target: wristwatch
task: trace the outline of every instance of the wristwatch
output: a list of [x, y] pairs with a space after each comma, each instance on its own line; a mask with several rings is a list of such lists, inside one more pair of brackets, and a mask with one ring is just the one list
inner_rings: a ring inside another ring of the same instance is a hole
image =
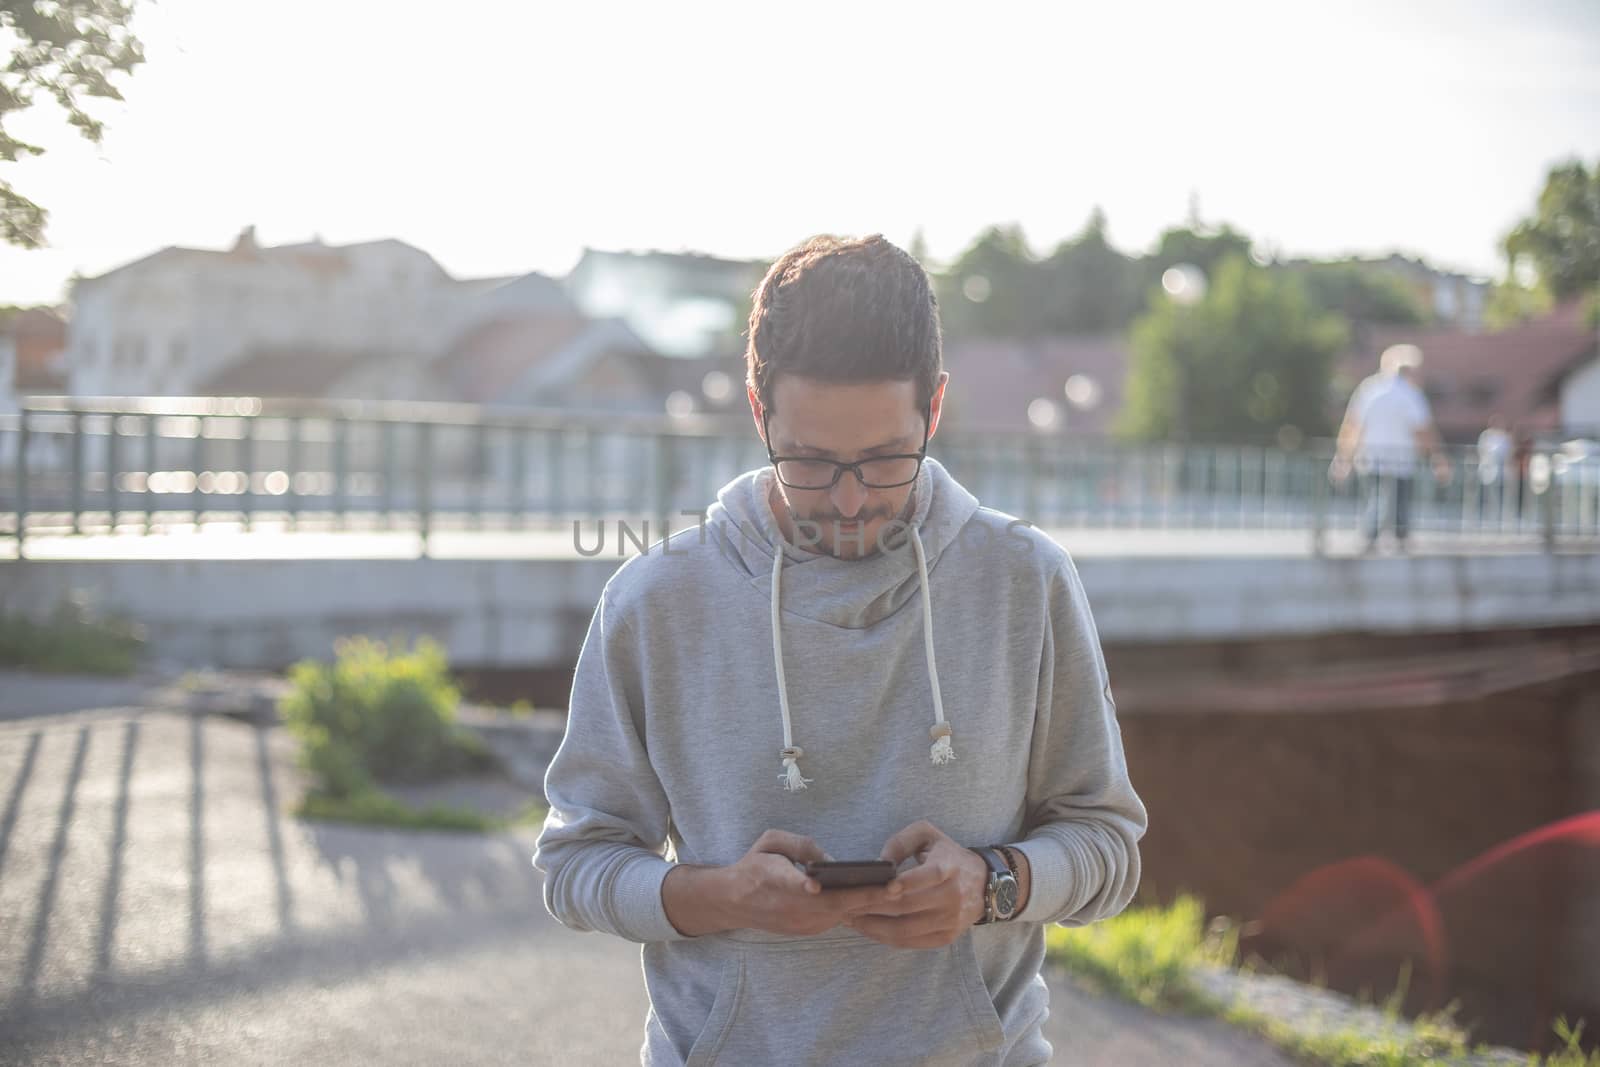
[[1008, 859], [996, 847], [981, 847], [970, 849], [984, 859], [989, 868], [989, 877], [984, 897], [984, 915], [974, 925], [980, 925], [1011, 920], [1017, 912], [1019, 889], [1018, 878]]

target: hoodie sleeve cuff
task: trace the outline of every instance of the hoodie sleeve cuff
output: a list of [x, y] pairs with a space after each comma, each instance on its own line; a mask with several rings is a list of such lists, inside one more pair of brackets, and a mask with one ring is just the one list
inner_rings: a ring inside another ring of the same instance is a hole
[[629, 861], [618, 874], [611, 893], [615, 928], [627, 939], [642, 943], [684, 940], [689, 939], [675, 928], [667, 916], [662, 899], [662, 883], [674, 864], [656, 855], [643, 855]]
[[1052, 837], [1041, 836], [1008, 846], [1026, 856], [1029, 865], [1030, 879], [1029, 897], [1025, 906], [1012, 921], [1021, 922], [1046, 922], [1065, 911], [1077, 888], [1077, 880], [1068, 850], [1062, 842]]

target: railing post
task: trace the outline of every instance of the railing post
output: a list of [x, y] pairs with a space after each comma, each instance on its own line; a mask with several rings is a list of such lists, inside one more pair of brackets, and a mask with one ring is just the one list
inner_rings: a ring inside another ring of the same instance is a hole
[[515, 518], [515, 525], [520, 528], [526, 525], [527, 500], [526, 487], [526, 461], [527, 431], [520, 423], [508, 427], [509, 446], [511, 451], [512, 490], [513, 510]]
[[337, 529], [344, 530], [347, 525], [347, 492], [346, 485], [348, 474], [348, 442], [350, 422], [344, 415], [335, 416], [332, 424], [333, 436], [333, 458], [334, 462], [333, 505]]
[[564, 474], [566, 445], [564, 430], [558, 426], [547, 431], [546, 439], [549, 470], [549, 489], [546, 500], [549, 517], [553, 520], [558, 519], [564, 510]]
[[118, 483], [120, 462], [118, 439], [119, 435], [118, 425], [121, 416], [114, 412], [109, 415], [107, 453], [106, 463], [108, 524], [108, 533], [114, 535], [116, 532], [119, 507]]
[[[600, 454], [600, 437], [592, 425], [585, 425], [580, 432], [580, 448], [583, 459], [584, 483], [584, 509], [588, 515], [597, 516], [610, 507], [610, 483], [608, 478], [602, 486]], [[624, 433], [614, 438], [619, 441], [620, 449], [625, 454], [629, 436]]]
[[659, 532], [663, 538], [666, 534], [671, 505], [675, 442], [674, 435], [667, 433], [657, 433], [654, 437], [655, 445], [654, 486], [654, 512], [657, 517]]
[[1037, 442], [1031, 435], [1024, 438], [1023, 444], [1024, 490], [1024, 512], [1022, 517], [1031, 523], [1039, 522], [1038, 470], [1039, 464]]
[[205, 416], [195, 416], [196, 432], [192, 448], [191, 463], [194, 486], [191, 496], [191, 501], [195, 533], [200, 532], [203, 513], [203, 502], [200, 484], [205, 465]]
[[289, 530], [298, 529], [299, 509], [299, 495], [296, 485], [296, 479], [299, 474], [302, 463], [302, 418], [298, 415], [291, 415], [286, 419], [287, 439], [286, 447], [287, 459], [287, 477], [285, 509], [287, 513]]
[[240, 446], [242, 472], [244, 481], [240, 504], [242, 515], [242, 526], [247, 533], [252, 527], [255, 500], [254, 495], [256, 417], [252, 415], [244, 415]]
[[155, 503], [155, 494], [149, 480], [155, 475], [158, 462], [158, 415], [152, 413], [146, 415], [144, 420], [145, 440], [145, 458], [144, 462], [145, 474], [145, 511], [144, 532], [147, 536], [152, 532]]
[[71, 532], [76, 535], [82, 532], [81, 525], [83, 485], [84, 477], [84, 419], [82, 410], [73, 409], [71, 421], [71, 472], [70, 495]]
[[382, 526], [386, 529], [393, 529], [394, 487], [396, 479], [396, 446], [394, 424], [390, 418], [384, 418], [379, 422], [380, 436], [380, 447], [383, 459], [383, 472], [381, 506], [383, 518]]
[[1549, 554], [1554, 551], [1556, 542], [1555, 529], [1555, 510], [1556, 484], [1554, 477], [1548, 477], [1538, 492], [1538, 500], [1543, 550]]
[[16, 501], [16, 523], [17, 555], [19, 560], [25, 558], [25, 546], [28, 505], [28, 466], [27, 461], [30, 439], [29, 410], [23, 406], [19, 413], [16, 467], [17, 496]]
[[489, 452], [487, 434], [487, 426], [480, 413], [474, 429], [472, 472], [471, 525], [481, 531], [484, 527], [485, 488], [489, 479]]
[[1321, 557], [1326, 554], [1326, 531], [1328, 520], [1329, 490], [1328, 473], [1321, 468], [1320, 457], [1313, 455], [1311, 459], [1312, 501], [1312, 535], [1311, 548], [1314, 556]]
[[432, 482], [432, 425], [426, 422], [419, 422], [417, 426], [418, 516], [418, 525], [420, 537], [420, 554], [424, 557], [428, 556], [431, 525]]

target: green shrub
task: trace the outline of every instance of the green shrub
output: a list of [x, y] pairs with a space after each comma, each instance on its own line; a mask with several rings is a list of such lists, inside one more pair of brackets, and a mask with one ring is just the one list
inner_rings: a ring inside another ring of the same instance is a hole
[[116, 675], [129, 674], [134, 670], [144, 645], [143, 629], [129, 620], [98, 616], [80, 599], [74, 598], [60, 603], [48, 619], [41, 621], [10, 613], [0, 614], [0, 665], [47, 672]]
[[317, 791], [335, 798], [357, 797], [379, 782], [417, 782], [491, 765], [492, 760], [482, 741], [455, 722], [460, 693], [450, 678], [443, 648], [429, 638], [420, 639], [411, 650], [391, 651], [388, 644], [363, 637], [339, 640], [334, 664], [305, 660], [290, 669], [292, 689], [280, 705], [287, 728], [300, 742], [302, 763], [317, 779]]

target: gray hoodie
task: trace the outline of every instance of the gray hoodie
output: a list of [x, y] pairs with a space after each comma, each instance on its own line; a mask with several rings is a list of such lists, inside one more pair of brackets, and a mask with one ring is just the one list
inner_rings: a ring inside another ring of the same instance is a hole
[[[642, 1056], [645, 1064], [1042, 1064], [1052, 1055], [1042, 1032], [1049, 992], [1040, 975], [1046, 923], [1085, 924], [1119, 913], [1136, 891], [1146, 812], [1129, 782], [1105, 666], [1087, 600], [1068, 553], [1025, 523], [981, 506], [936, 461], [928, 460], [913, 494], [908, 533], [896, 548], [854, 561], [808, 553], [784, 541], [769, 504], [771, 468], [746, 473], [723, 488], [701, 527], [683, 531], [618, 568], [600, 598], [576, 669], [566, 734], [545, 778], [550, 810], [534, 855], [549, 912], [571, 929], [602, 931], [640, 942], [650, 1007]], [[963, 845], [1015, 844], [1029, 859], [1033, 885], [1026, 909], [1012, 922], [976, 926], [943, 949], [888, 948], [843, 925], [816, 937], [787, 937], [747, 929], [688, 939], [670, 924], [660, 886], [673, 862], [731, 865], [769, 828], [809, 835], [838, 859], [875, 859], [890, 835], [923, 818]], [[929, 740], [941, 721], [952, 735], [941, 745]]]

